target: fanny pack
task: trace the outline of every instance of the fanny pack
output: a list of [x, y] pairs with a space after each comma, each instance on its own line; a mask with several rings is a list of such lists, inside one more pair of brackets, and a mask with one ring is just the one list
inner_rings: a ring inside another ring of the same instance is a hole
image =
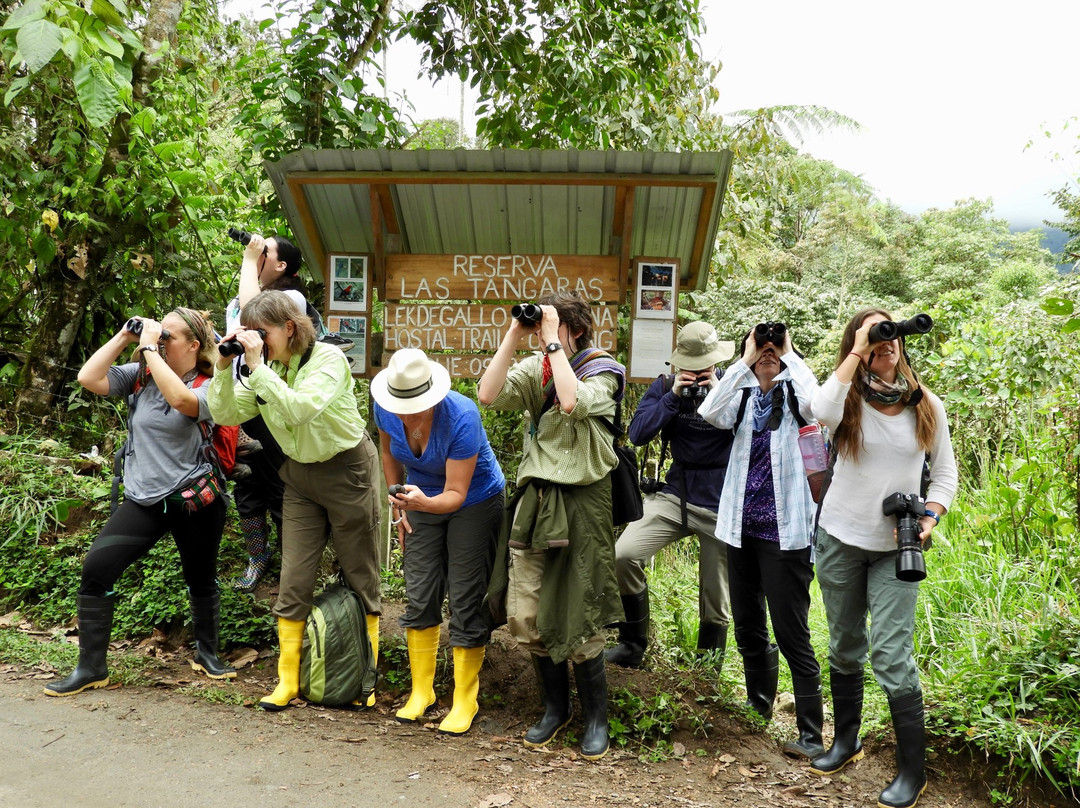
[[215, 475], [211, 473], [200, 477], [188, 487], [176, 491], [170, 494], [165, 498], [167, 504], [178, 505], [187, 513], [194, 513], [213, 503], [222, 493], [222, 489]]

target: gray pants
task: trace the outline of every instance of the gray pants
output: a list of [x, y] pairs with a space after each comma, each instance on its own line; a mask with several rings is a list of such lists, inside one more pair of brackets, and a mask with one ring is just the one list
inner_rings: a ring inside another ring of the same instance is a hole
[[625, 595], [640, 594], [647, 587], [643, 565], [664, 547], [688, 535], [696, 534], [699, 540], [699, 616], [702, 623], [728, 625], [731, 615], [730, 606], [726, 544], [715, 537], [717, 514], [709, 509], [687, 503], [687, 531], [683, 530], [679, 498], [665, 493], [659, 493], [645, 501], [643, 518], [629, 524], [618, 539], [615, 548], [616, 573], [621, 593]]
[[[819, 527], [815, 539], [817, 577], [826, 609], [829, 632], [829, 666], [843, 674], [861, 673], [869, 654], [875, 679], [891, 699], [920, 690], [919, 673], [913, 657], [915, 609], [920, 583], [900, 581], [895, 575], [895, 551], [877, 552], [860, 549], [843, 543]], [[867, 616], [871, 618], [868, 632]]]
[[319, 567], [330, 530], [337, 558], [348, 586], [363, 600], [368, 615], [380, 615], [379, 514], [375, 482], [378, 471], [377, 451], [366, 434], [359, 444], [324, 462], [304, 464], [288, 458], [279, 471], [285, 486], [283, 506], [282, 563], [278, 598], [273, 610], [276, 616], [295, 621], [305, 620], [310, 612]]
[[409, 510], [409, 521], [414, 531], [405, 537], [403, 566], [408, 604], [399, 624], [404, 628], [425, 629], [442, 623], [442, 601], [449, 595], [449, 633], [451, 646], [471, 648], [487, 645], [490, 634], [490, 621], [482, 604], [492, 572], [497, 538], [502, 523], [504, 504], [503, 493], [448, 514], [434, 514]]

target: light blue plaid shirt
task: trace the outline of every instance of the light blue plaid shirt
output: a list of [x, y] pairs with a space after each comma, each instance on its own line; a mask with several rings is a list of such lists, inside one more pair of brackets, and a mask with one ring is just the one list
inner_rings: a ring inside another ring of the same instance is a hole
[[[776, 505], [777, 529], [782, 550], [799, 550], [811, 545], [812, 524], [816, 508], [811, 495], [798, 445], [798, 424], [788, 408], [785, 393], [783, 417], [769, 444]], [[752, 402], [748, 400], [746, 410], [735, 434], [725, 481], [718, 508], [716, 537], [735, 547], [741, 547], [743, 512], [753, 429]], [[751, 369], [739, 358], [722, 376], [697, 411], [707, 421], [719, 429], [734, 428], [744, 389], [758, 390], [758, 381]], [[818, 388], [816, 378], [800, 357], [792, 352], [781, 357], [785, 367], [776, 377], [776, 385], [791, 380], [802, 417], [812, 423], [811, 403]]]

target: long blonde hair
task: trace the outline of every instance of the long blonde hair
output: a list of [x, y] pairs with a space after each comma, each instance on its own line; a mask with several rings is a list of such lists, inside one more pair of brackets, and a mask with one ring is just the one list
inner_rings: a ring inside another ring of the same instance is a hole
[[[849, 388], [845, 402], [842, 420], [833, 438], [839, 455], [856, 461], [863, 449], [861, 425], [862, 405], [866, 398], [867, 386], [862, 373], [856, 373]], [[909, 396], [921, 386], [924, 393], [915, 406], [916, 426], [916, 440], [924, 452], [930, 452], [937, 426], [937, 414], [928, 398], [926, 386], [918, 382], [904, 352], [900, 353], [897, 371], [907, 379], [909, 391], [902, 400], [906, 405]], [[879, 308], [866, 308], [856, 313], [845, 327], [836, 362], [837, 369], [854, 348], [855, 334], [870, 315], [881, 315], [892, 321], [891, 313]]]

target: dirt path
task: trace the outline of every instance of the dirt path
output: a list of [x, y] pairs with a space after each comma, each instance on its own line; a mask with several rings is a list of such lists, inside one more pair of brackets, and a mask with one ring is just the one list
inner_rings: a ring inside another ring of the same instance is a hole
[[[471, 733], [458, 739], [439, 735], [433, 730], [445, 707], [423, 728], [394, 722], [395, 696], [384, 692], [375, 710], [357, 713], [304, 706], [271, 715], [251, 707], [216, 703], [182, 688], [219, 686], [192, 680], [181, 651], [152, 674], [158, 685], [93, 691], [59, 700], [42, 696], [38, 671], [12, 668], [0, 673], [0, 740], [7, 759], [0, 774], [0, 806], [158, 807], [215, 805], [250, 806], [437, 806], [448, 808], [590, 806], [770, 808], [858, 808], [875, 805], [879, 791], [892, 776], [892, 749], [887, 743], [870, 749], [867, 758], [831, 780], [810, 775], [806, 764], [785, 758], [767, 734], [754, 731], [726, 711], [713, 716], [708, 739], [677, 731], [673, 737], [677, 759], [650, 763], [618, 748], [597, 764], [580, 760], [571, 742], [549, 751], [524, 749], [519, 736], [537, 715], [538, 696], [524, 656], [497, 636], [490, 649], [483, 677], [485, 690], [503, 695], [499, 703], [483, 706]], [[970, 773], [932, 763], [930, 785], [920, 808], [985, 808], [991, 804]], [[243, 670], [232, 687], [251, 703], [273, 686], [273, 659]], [[630, 673], [610, 671], [611, 687], [636, 687], [642, 694], [657, 687], [646, 672]]]

